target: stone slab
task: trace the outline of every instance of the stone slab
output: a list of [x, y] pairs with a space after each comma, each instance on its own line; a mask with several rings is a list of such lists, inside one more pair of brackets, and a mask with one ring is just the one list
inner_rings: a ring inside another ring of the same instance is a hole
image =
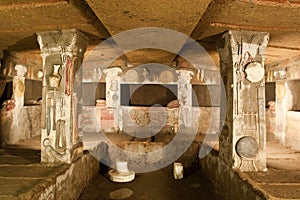
[[9, 149], [5, 148], [7, 149], [0, 149], [0, 156], [6, 155], [21, 156], [40, 156], [40, 150], [36, 150], [24, 149]]
[[40, 157], [36, 156], [17, 157], [13, 156], [2, 156], [0, 160], [0, 165], [3, 164], [24, 164], [39, 163], [40, 161]]
[[300, 186], [300, 171], [284, 170], [268, 169], [268, 171], [266, 172], [244, 172], [252, 179], [256, 181], [254, 182], [261, 183], [299, 183], [299, 188]]
[[279, 169], [295, 170], [299, 170], [300, 168], [300, 160], [290, 160], [286, 159], [288, 160], [274, 159], [268, 159], [267, 162], [267, 166], [268, 168]]
[[24, 177], [33, 178], [46, 177], [52, 174], [60, 168], [58, 167], [35, 166], [29, 165], [25, 166], [5, 165], [7, 166], [0, 166], [0, 178], [3, 177]]
[[300, 195], [300, 186], [299, 184], [297, 185], [261, 185], [260, 187], [264, 190], [270, 195], [274, 197], [276, 197], [276, 199], [299, 199]]

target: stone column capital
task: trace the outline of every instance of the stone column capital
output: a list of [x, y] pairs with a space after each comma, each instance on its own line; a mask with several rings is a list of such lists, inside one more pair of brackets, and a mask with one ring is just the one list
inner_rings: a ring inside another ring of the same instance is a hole
[[24, 77], [27, 72], [27, 68], [25, 66], [18, 64], [16, 66], [15, 64], [15, 69], [17, 72], [17, 76], [20, 77]]
[[179, 81], [185, 81], [189, 82], [192, 78], [193, 74], [194, 76], [194, 71], [192, 69], [188, 68], [178, 68], [180, 69], [176, 69], [176, 74], [177, 72]]
[[277, 69], [273, 71], [273, 75], [274, 75], [276, 81], [280, 81], [288, 79], [287, 78], [287, 69], [283, 68], [279, 69]]
[[222, 67], [231, 66], [233, 61], [239, 60], [241, 62], [238, 64], [245, 64], [248, 62], [258, 62], [264, 65], [264, 60], [266, 52], [266, 48], [269, 40], [269, 33], [263, 32], [258, 32], [242, 30], [238, 31], [239, 30], [229, 30], [223, 34], [219, 40], [217, 45], [219, 53], [222, 57], [221, 63], [223, 63]]
[[86, 50], [87, 46], [87, 42], [88, 40], [86, 36], [80, 31], [76, 29], [71, 29], [69, 30], [60, 30], [41, 32], [37, 33], [37, 39], [40, 46], [41, 51], [42, 55], [61, 54], [67, 52], [72, 54], [73, 55], [83, 58], [85, 50]]
[[111, 67], [104, 69], [106, 70], [102, 71], [110, 77], [110, 79], [116, 78], [121, 76], [121, 73], [124, 71], [120, 68], [122, 67], [116, 66], [112, 67]]
[[244, 30], [230, 30], [224, 33], [225, 36], [228, 35], [231, 37], [232, 41], [239, 41], [243, 40], [244, 43], [253, 44], [259, 44], [262, 46], [264, 46], [268, 44], [269, 37], [269, 33], [265, 32], [259, 32]]

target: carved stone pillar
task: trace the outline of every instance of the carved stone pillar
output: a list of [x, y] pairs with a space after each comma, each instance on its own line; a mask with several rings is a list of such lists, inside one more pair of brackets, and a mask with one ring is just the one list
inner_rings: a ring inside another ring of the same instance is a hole
[[41, 162], [61, 162], [70, 163], [82, 155], [82, 143], [79, 141], [77, 125], [77, 121], [79, 108], [77, 104], [81, 98], [80, 88], [81, 86], [81, 79], [80, 68], [87, 45], [87, 38], [80, 31], [71, 29], [73, 30], [53, 31], [38, 33], [38, 41], [40, 46], [43, 63], [43, 87], [42, 118], [42, 129]]
[[120, 130], [122, 130], [122, 120], [121, 101], [121, 93], [120, 82], [122, 71], [123, 70], [119, 67], [110, 67], [106, 69], [105, 68], [104, 72], [106, 75], [106, 104], [107, 108], [109, 108], [113, 110], [114, 116], [114, 123], [118, 125]]
[[194, 73], [191, 69], [187, 68], [178, 68], [180, 69], [176, 69], [176, 71], [178, 75], [178, 97], [179, 105], [178, 126], [180, 130], [180, 127], [192, 127], [192, 86], [190, 82], [192, 77]]
[[226, 102], [226, 110], [225, 123], [220, 138], [220, 157], [226, 164], [242, 171], [252, 171], [257, 170], [262, 171], [266, 170], [266, 151], [265, 96], [264, 67], [264, 61], [266, 48], [268, 41], [268, 34], [248, 31], [228, 31], [223, 35], [218, 44], [218, 49], [220, 57], [221, 73], [224, 82], [227, 99], [222, 100], [222, 107], [224, 110]]
[[287, 81], [287, 73], [285, 69], [279, 69], [281, 70], [276, 70], [274, 71], [274, 75], [276, 82], [276, 103], [275, 130], [275, 139], [280, 141], [280, 143], [285, 145], [286, 141], [286, 119], [287, 111], [292, 107], [291, 102], [291, 96]]
[[16, 65], [15, 68], [15, 69], [17, 72], [17, 76], [14, 76], [13, 79], [13, 97], [12, 97], [15, 101], [15, 106], [16, 104], [15, 110], [19, 110], [20, 108], [24, 106], [24, 102], [25, 84], [25, 75], [27, 71], [27, 68], [24, 66], [20, 65]]
[[[24, 110], [23, 109], [24, 104], [25, 82], [25, 75], [27, 71], [26, 67], [21, 65], [17, 65], [16, 64], [15, 69], [17, 72], [17, 76], [13, 76], [13, 92], [12, 97], [14, 104], [11, 111], [7, 112], [8, 113], [3, 116], [2, 122], [5, 126], [1, 128], [1, 133], [4, 137], [2, 138], [4, 138], [2, 142], [4, 144], [14, 144], [25, 138], [24, 137], [23, 131], [26, 132], [22, 130]], [[9, 120], [4, 120], [7, 119], [5, 116], [10, 116]], [[7, 109], [5, 110], [9, 110], [11, 109]]]

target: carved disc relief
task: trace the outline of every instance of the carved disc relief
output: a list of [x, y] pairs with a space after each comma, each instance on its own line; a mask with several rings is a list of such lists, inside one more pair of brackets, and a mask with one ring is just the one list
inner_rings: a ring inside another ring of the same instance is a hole
[[236, 150], [238, 155], [242, 158], [251, 159], [255, 158], [258, 153], [259, 150], [257, 141], [253, 137], [249, 136], [243, 136], [245, 137], [240, 138], [236, 144]]
[[137, 72], [136, 71], [132, 69], [133, 70], [129, 70], [123, 75], [122, 80], [126, 82], [137, 82], [139, 81], [139, 77]]
[[19, 80], [20, 81], [17, 81], [15, 88], [15, 95], [16, 97], [20, 97], [24, 94], [25, 88], [25, 87], [23, 82]]
[[279, 99], [285, 98], [284, 97], [286, 93], [286, 90], [284, 84], [283, 83], [279, 83], [277, 84], [276, 85], [276, 97]]
[[245, 71], [246, 75], [246, 79], [250, 81], [251, 82], [255, 82], [253, 83], [261, 81], [264, 77], [264, 69], [262, 65], [260, 63], [256, 62], [251, 62], [253, 63], [249, 63], [246, 67]]
[[159, 79], [160, 81], [166, 83], [175, 81], [174, 80], [174, 76], [172, 72], [167, 70], [166, 71], [162, 71], [159, 76]]

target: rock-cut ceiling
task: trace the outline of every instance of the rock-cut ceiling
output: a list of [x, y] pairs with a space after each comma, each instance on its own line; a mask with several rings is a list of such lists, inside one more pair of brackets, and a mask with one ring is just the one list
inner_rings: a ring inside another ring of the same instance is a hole
[[[43, 31], [62, 29], [81, 29], [89, 38], [89, 50], [93, 49], [97, 44], [109, 37], [130, 29], [146, 27], [158, 27], [171, 29], [187, 35], [196, 40], [209, 52], [213, 59], [217, 62], [218, 58], [215, 47], [215, 42], [218, 35], [229, 29], [258, 31], [271, 33], [265, 61], [266, 66], [272, 66], [282, 61], [300, 56], [300, 0], [196, 0], [192, 1], [186, 0], [70, 0], [7, 0], [0, 2], [0, 16], [1, 20], [0, 39], [0, 49], [9, 51], [17, 57], [28, 62], [40, 62], [39, 50], [35, 33]], [[144, 48], [127, 53], [123, 58], [127, 59], [129, 63], [144, 63], [148, 62], [171, 63], [175, 59], [176, 54], [156, 49], [148, 49]], [[178, 44], [178, 52], [183, 47]]]

